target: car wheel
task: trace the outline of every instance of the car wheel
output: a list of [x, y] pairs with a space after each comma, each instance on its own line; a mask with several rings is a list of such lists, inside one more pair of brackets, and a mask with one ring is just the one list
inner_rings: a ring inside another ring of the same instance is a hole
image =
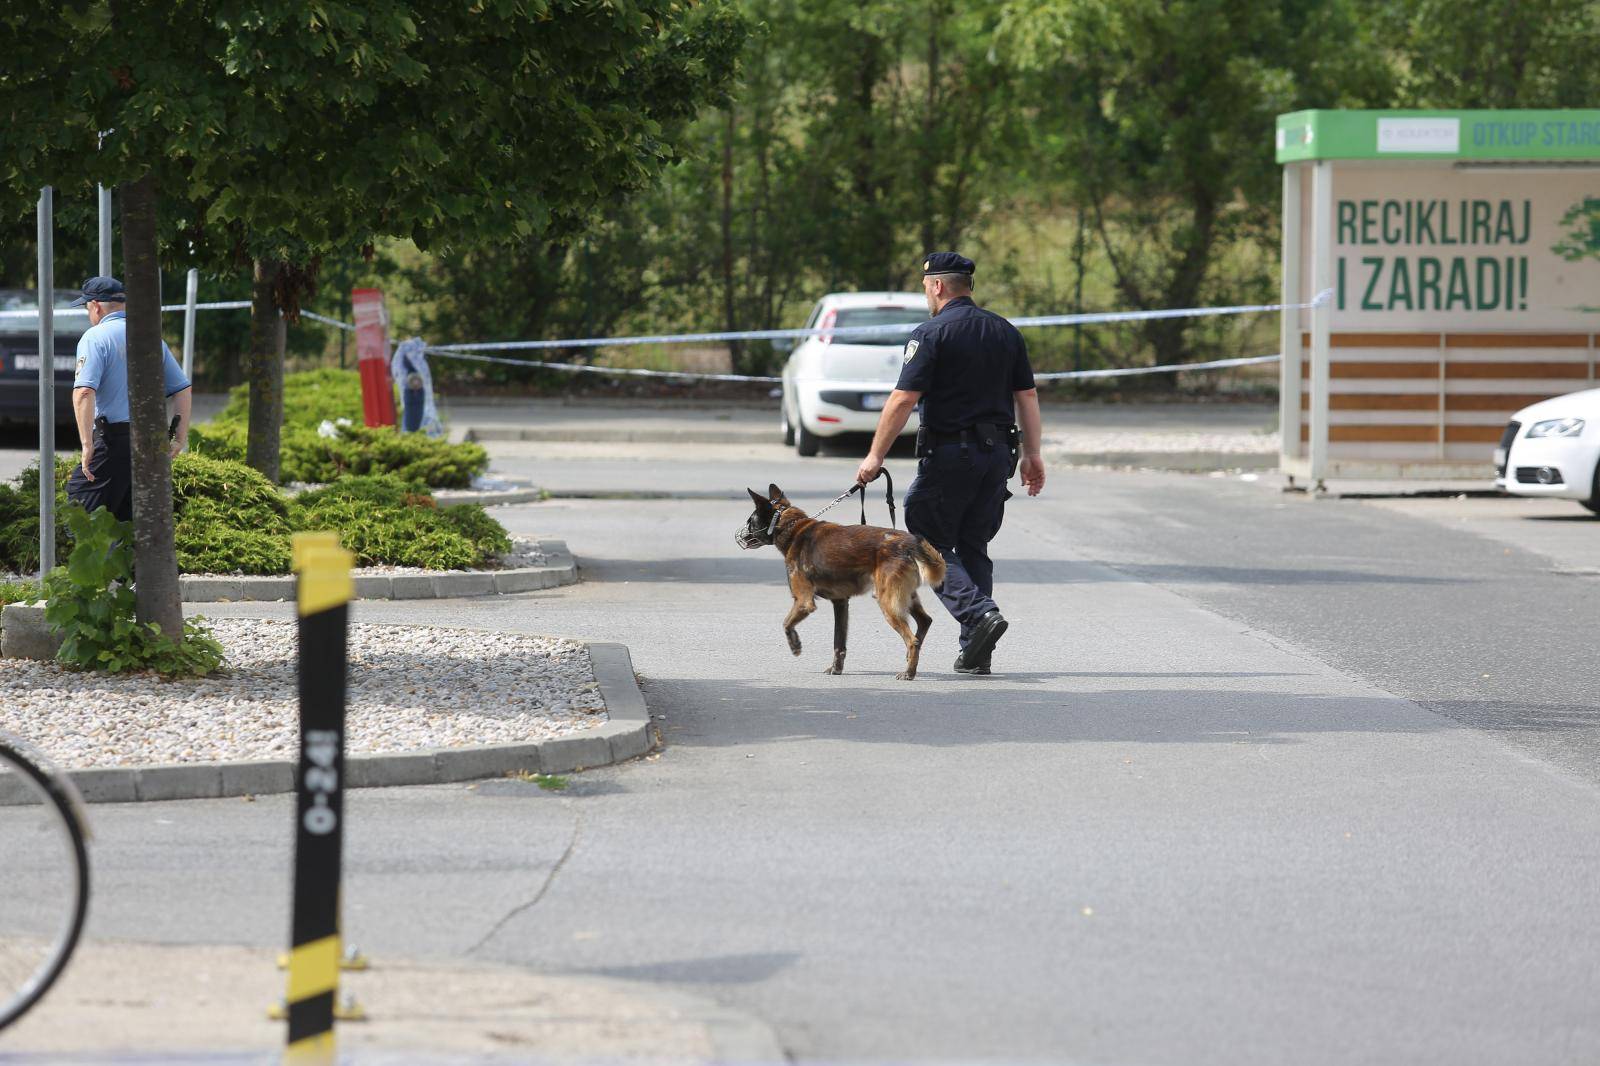
[[781, 410], [781, 427], [783, 443], [787, 447], [795, 444], [795, 430], [789, 419], [789, 410], [787, 393], [785, 392], [780, 400]]
[[1600, 514], [1600, 461], [1597, 461], [1596, 469], [1592, 483], [1592, 493], [1589, 499], [1579, 501], [1583, 506], [1596, 514]]
[[802, 422], [796, 426], [796, 448], [799, 455], [803, 457], [812, 457], [818, 455], [821, 439], [809, 431]]

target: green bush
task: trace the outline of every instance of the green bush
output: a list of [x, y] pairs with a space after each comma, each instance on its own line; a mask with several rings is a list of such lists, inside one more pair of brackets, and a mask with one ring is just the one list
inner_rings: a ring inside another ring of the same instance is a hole
[[[488, 467], [487, 451], [473, 442], [454, 444], [418, 433], [403, 434], [387, 428], [371, 430], [363, 425], [359, 374], [351, 371], [324, 369], [285, 376], [285, 414], [280, 441], [280, 475], [286, 482], [326, 483], [349, 475], [392, 474], [433, 487], [463, 487]], [[243, 462], [246, 454], [248, 406], [246, 386], [234, 388], [227, 406], [214, 420], [191, 431], [190, 447], [200, 455]], [[322, 422], [348, 418], [352, 425], [338, 426], [337, 437], [321, 437], [317, 431]]]
[[35, 601], [41, 598], [41, 585], [37, 582], [24, 580], [13, 582], [0, 582], [0, 606], [15, 603], [27, 603]]
[[[12, 573], [33, 573], [39, 569], [39, 470], [36, 464], [25, 469], [14, 484], [0, 483], [0, 568]], [[76, 462], [75, 458], [57, 460], [56, 535], [56, 559], [65, 559], [71, 546], [67, 531], [59, 516], [66, 505], [65, 485]]]
[[133, 588], [133, 532], [131, 524], [118, 521], [107, 508], [89, 512], [72, 503], [60, 512], [61, 523], [69, 529], [74, 541], [66, 565], [54, 568], [43, 580], [46, 620], [64, 634], [57, 659], [74, 667], [115, 672], [146, 669], [168, 676], [203, 676], [219, 668], [224, 651], [200, 620], [185, 619], [183, 637], [174, 641], [153, 624], [137, 622]]
[[296, 497], [291, 504], [291, 521], [297, 530], [337, 530], [341, 545], [355, 553], [360, 565], [387, 564], [444, 569], [466, 568], [483, 565], [511, 547], [504, 530], [477, 505], [461, 505], [439, 508], [423, 485], [390, 475], [348, 477]]
[[[207, 454], [185, 453], [173, 461], [175, 545], [180, 570], [189, 573], [283, 574], [289, 572], [292, 534], [300, 530], [335, 531], [363, 565], [402, 565], [441, 570], [483, 566], [511, 549], [505, 529], [478, 505], [438, 506], [421, 478], [409, 479], [390, 474], [347, 476], [292, 498], [244, 463]], [[29, 468], [14, 484], [0, 484], [0, 565], [14, 572], [28, 573], [38, 569], [37, 468]], [[57, 498], [58, 527], [57, 558], [66, 559], [74, 546], [60, 517], [70, 507], [63, 491]], [[58, 470], [63, 485], [72, 465], [64, 461]]]

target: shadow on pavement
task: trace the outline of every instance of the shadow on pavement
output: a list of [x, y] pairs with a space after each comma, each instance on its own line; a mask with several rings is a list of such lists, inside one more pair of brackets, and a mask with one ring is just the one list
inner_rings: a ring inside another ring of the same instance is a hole
[[[794, 687], [751, 681], [712, 682], [647, 680], [644, 693], [652, 707], [677, 708], [665, 735], [670, 744], [715, 747], [810, 739], [940, 746], [1093, 742], [1294, 744], [1296, 735], [1350, 732], [1413, 734], [1456, 728], [1452, 721], [1399, 699], [1309, 695], [1285, 691], [1245, 691], [1223, 688], [1160, 688], [1045, 692], [1018, 687], [1003, 675], [967, 679], [936, 669], [922, 673], [914, 682], [895, 682], [877, 671], [856, 674], [879, 682], [871, 687], [818, 675], [816, 685]], [[1174, 682], [1203, 675], [1173, 673]]]

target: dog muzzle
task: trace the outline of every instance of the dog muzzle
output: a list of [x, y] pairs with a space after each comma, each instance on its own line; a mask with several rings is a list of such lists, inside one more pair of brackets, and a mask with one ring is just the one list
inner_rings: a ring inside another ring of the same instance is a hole
[[751, 531], [747, 526], [737, 531], [735, 535], [736, 544], [743, 549], [751, 549], [763, 546], [765, 542], [760, 535]]

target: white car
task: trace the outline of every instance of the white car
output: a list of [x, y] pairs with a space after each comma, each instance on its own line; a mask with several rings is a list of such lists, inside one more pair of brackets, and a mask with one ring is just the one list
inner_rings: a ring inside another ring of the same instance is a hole
[[1600, 389], [1589, 389], [1536, 403], [1517, 412], [1507, 426], [1494, 455], [1497, 472], [1496, 486], [1510, 494], [1574, 499], [1592, 511], [1600, 514]]
[[[783, 369], [781, 391], [781, 427], [785, 444], [793, 444], [801, 456], [816, 456], [822, 439], [852, 432], [872, 432], [903, 365], [903, 352], [912, 327], [930, 317], [924, 293], [884, 293], [835, 293], [823, 297], [814, 307], [803, 328], [829, 331], [797, 341]], [[914, 434], [918, 426], [918, 416], [913, 412], [902, 434]], [[894, 325], [902, 328], [851, 334], [847, 330]]]

